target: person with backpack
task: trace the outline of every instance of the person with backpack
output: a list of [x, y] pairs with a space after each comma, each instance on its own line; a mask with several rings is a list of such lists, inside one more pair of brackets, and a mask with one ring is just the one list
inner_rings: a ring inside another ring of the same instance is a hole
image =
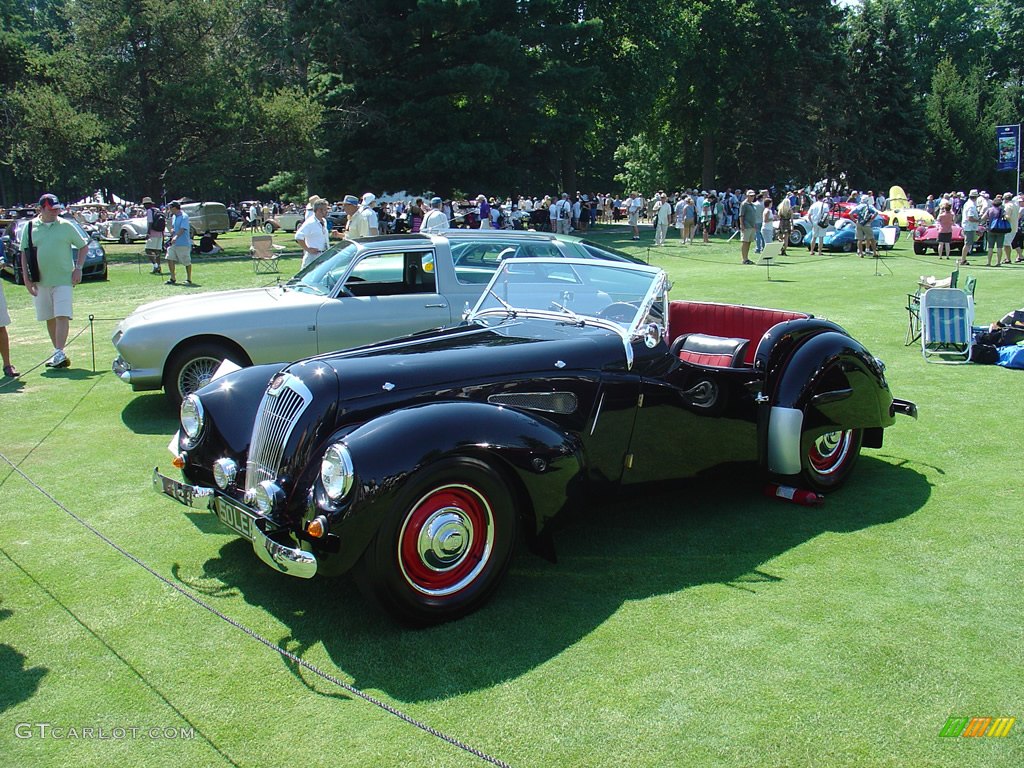
[[[989, 205], [983, 215], [987, 225], [986, 239], [987, 257], [987, 266], [1001, 266], [1004, 236], [1011, 231], [1011, 225], [1004, 211], [1002, 198], [997, 194]], [[993, 251], [995, 255], [995, 265], [992, 264]]]
[[37, 217], [28, 223], [20, 241], [22, 273], [26, 289], [33, 298], [37, 320], [45, 322], [54, 351], [44, 365], [51, 368], [65, 368], [71, 364], [65, 352], [73, 306], [73, 287], [81, 283], [82, 271], [88, 252], [88, 241], [70, 220], [59, 217], [60, 202], [54, 194], [43, 194], [39, 200]]
[[815, 195], [808, 211], [807, 217], [811, 224], [811, 241], [808, 247], [809, 252], [814, 255], [816, 242], [818, 247], [816, 255], [823, 256], [824, 238], [827, 229], [830, 223], [829, 218], [829, 207], [826, 201]]
[[145, 209], [145, 215], [147, 222], [147, 236], [145, 248], [145, 253], [152, 265], [151, 274], [161, 274], [161, 259], [164, 253], [163, 246], [164, 233], [166, 229], [166, 217], [148, 196], [142, 199], [142, 204]]

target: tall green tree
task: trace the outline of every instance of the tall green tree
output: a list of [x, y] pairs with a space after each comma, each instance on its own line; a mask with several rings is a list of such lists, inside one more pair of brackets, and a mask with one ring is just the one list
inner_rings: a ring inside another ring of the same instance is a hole
[[896, 182], [912, 194], [912, 190], [923, 190], [928, 175], [929, 151], [925, 126], [924, 96], [913, 87], [914, 77], [911, 37], [899, 9], [898, 0], [865, 0], [859, 10], [851, 16], [847, 48], [849, 63], [849, 86], [846, 98], [836, 103], [845, 106], [848, 136], [836, 149], [845, 168], [850, 185], [858, 189], [886, 187]]

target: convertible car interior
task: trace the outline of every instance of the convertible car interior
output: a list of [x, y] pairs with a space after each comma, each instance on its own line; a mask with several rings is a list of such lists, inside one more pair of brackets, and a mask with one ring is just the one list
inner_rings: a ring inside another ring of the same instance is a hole
[[753, 364], [758, 342], [769, 329], [778, 323], [791, 320], [809, 318], [809, 314], [771, 309], [706, 302], [672, 301], [669, 306], [669, 325], [667, 337], [674, 339], [670, 348], [681, 360], [698, 365], [717, 367], [749, 367]]

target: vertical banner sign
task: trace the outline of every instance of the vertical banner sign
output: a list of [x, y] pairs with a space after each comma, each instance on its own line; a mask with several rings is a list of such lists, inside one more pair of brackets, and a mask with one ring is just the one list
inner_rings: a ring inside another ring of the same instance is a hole
[[997, 126], [997, 158], [996, 171], [1015, 170], [1019, 169], [1020, 143], [1020, 124]]

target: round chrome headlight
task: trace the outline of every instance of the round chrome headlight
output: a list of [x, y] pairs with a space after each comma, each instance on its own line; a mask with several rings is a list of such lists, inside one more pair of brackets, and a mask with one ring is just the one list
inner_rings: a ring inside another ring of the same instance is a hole
[[204, 410], [201, 402], [195, 394], [190, 394], [184, 398], [181, 405], [180, 412], [180, 420], [182, 428], [185, 434], [189, 439], [194, 440], [199, 436], [203, 428], [204, 422]]
[[235, 482], [237, 475], [238, 468], [236, 462], [229, 458], [220, 458], [213, 464], [213, 471], [214, 479], [218, 487], [222, 489], [226, 489]]
[[333, 501], [338, 501], [348, 493], [353, 485], [354, 475], [353, 463], [347, 447], [339, 443], [329, 447], [322, 460], [320, 476], [327, 496]]
[[283, 492], [281, 488], [271, 481], [265, 480], [255, 488], [253, 493], [254, 503], [260, 513], [264, 515], [270, 515], [274, 510], [283, 500]]

